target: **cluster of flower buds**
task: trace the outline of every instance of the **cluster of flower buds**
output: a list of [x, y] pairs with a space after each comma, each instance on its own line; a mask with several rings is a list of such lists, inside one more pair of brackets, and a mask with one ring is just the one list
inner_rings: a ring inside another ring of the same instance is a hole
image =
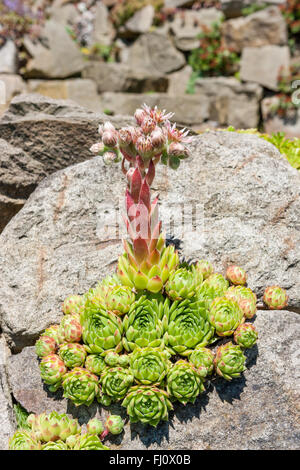
[[178, 168], [181, 160], [189, 157], [189, 151], [185, 144], [191, 142], [192, 138], [185, 129], [180, 130], [176, 128], [176, 124], [171, 124], [169, 119], [174, 115], [161, 110], [156, 107], [152, 109], [146, 105], [142, 105], [144, 106], [136, 111], [134, 116], [137, 123], [136, 127], [130, 126], [124, 127], [117, 131], [109, 121], [99, 127], [99, 133], [101, 137], [101, 141], [93, 145], [90, 149], [92, 153], [103, 156], [103, 159], [106, 164], [116, 163], [122, 160], [124, 165], [125, 161], [129, 162], [131, 167], [136, 167], [136, 162], [138, 156], [141, 160], [147, 169], [151, 160], [156, 164], [160, 161], [174, 169]]

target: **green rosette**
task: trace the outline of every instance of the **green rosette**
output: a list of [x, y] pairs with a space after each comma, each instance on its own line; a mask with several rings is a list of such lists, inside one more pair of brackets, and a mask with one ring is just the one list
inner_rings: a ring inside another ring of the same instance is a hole
[[195, 366], [199, 373], [202, 378], [204, 378], [212, 373], [214, 368], [214, 354], [210, 349], [203, 347], [197, 347], [191, 354], [189, 357], [189, 361]]
[[62, 384], [64, 392], [63, 396], [66, 398], [71, 400], [76, 406], [85, 405], [89, 406], [100, 393], [100, 389], [98, 377], [87, 370], [80, 367], [76, 367], [65, 375]]
[[84, 311], [81, 314], [80, 319], [82, 326], [82, 338], [88, 352], [91, 353], [101, 354], [109, 350], [119, 352], [123, 349], [122, 342], [123, 326], [122, 321], [118, 316], [113, 313], [108, 311], [94, 298], [87, 300]]
[[77, 437], [73, 450], [109, 450], [109, 448], [108, 447], [103, 445], [98, 436], [94, 434], [84, 434]]
[[169, 372], [167, 376], [167, 391], [172, 399], [177, 400], [182, 403], [185, 404], [189, 402], [194, 403], [198, 395], [204, 391], [204, 387], [202, 381], [201, 375], [200, 374], [194, 365], [184, 360], [178, 360], [172, 367]]
[[212, 264], [207, 260], [200, 260], [196, 263], [195, 267], [196, 271], [197, 271], [202, 274], [204, 280], [208, 278], [209, 276], [213, 274], [214, 269]]
[[168, 296], [171, 300], [181, 300], [193, 297], [195, 294], [198, 280], [193, 271], [184, 268], [180, 268], [170, 274], [169, 278], [165, 286], [165, 291]]
[[122, 403], [122, 406], [126, 407], [131, 423], [140, 422], [144, 424], [149, 424], [155, 427], [161, 421], [168, 421], [168, 416], [169, 410], [174, 409], [169, 398], [169, 394], [165, 391], [153, 386], [134, 386], [129, 391]]
[[206, 278], [197, 290], [197, 296], [198, 300], [206, 300], [209, 304], [214, 298], [218, 297], [223, 296], [229, 287], [229, 283], [221, 274], [216, 273], [212, 274], [207, 278]]
[[53, 442], [47, 442], [47, 443], [42, 445], [42, 450], [69, 450], [67, 444], [64, 442], [60, 440]]
[[99, 375], [100, 377], [101, 374], [107, 366], [104, 359], [101, 355], [97, 354], [90, 354], [86, 356], [85, 364], [85, 368], [94, 374]]
[[210, 306], [209, 313], [209, 320], [210, 322], [216, 330], [217, 335], [222, 337], [229, 336], [233, 334], [235, 329], [244, 321], [243, 313], [239, 306], [237, 302], [230, 300], [225, 297], [221, 297], [214, 299]]
[[107, 310], [111, 311], [117, 315], [122, 316], [128, 312], [131, 306], [135, 300], [135, 295], [131, 288], [126, 286], [116, 286], [110, 289], [109, 289], [105, 296], [104, 300]]
[[54, 354], [55, 353], [57, 348], [57, 344], [54, 338], [49, 336], [43, 335], [41, 335], [35, 344], [35, 351], [37, 355], [37, 356], [41, 358], [53, 353]]
[[63, 361], [67, 368], [72, 369], [75, 367], [83, 366], [87, 355], [86, 349], [83, 345], [76, 343], [67, 343], [60, 346], [59, 351], [59, 356]]
[[33, 432], [26, 430], [17, 430], [9, 440], [9, 450], [41, 450], [41, 444], [38, 440]]
[[62, 380], [67, 371], [67, 369], [64, 363], [57, 354], [51, 354], [50, 355], [43, 357], [40, 364], [40, 372], [42, 380], [48, 385], [51, 392], [56, 392], [61, 385], [62, 384]]
[[70, 418], [64, 413], [60, 414], [54, 411], [48, 414], [44, 413], [37, 415], [32, 414], [28, 416], [27, 421], [38, 440], [43, 442], [47, 442], [60, 440], [65, 441], [69, 436], [74, 435], [80, 432], [80, 427], [77, 419]]
[[199, 302], [194, 299], [190, 300], [186, 299], [183, 301], [176, 301], [172, 303], [167, 313], [167, 321], [168, 323], [167, 332], [165, 336], [165, 341], [169, 352], [174, 355], [179, 354], [184, 356], [188, 356], [196, 346], [205, 346], [213, 341], [214, 329], [208, 320], [208, 314], [205, 302]]
[[255, 315], [257, 310], [256, 306], [257, 298], [255, 293], [251, 289], [244, 286], [232, 286], [225, 292], [224, 296], [229, 299], [236, 301], [244, 314], [245, 318], [250, 319]]
[[159, 385], [163, 380], [168, 372], [170, 365], [169, 357], [170, 355], [167, 351], [156, 348], [147, 347], [142, 349], [136, 348], [130, 356], [130, 370], [134, 377], [137, 382], [143, 385], [147, 385], [154, 384]]
[[79, 295], [69, 295], [64, 301], [62, 305], [62, 309], [64, 314], [66, 315], [71, 314], [80, 314], [84, 306], [84, 297]]
[[124, 426], [124, 422], [121, 417], [122, 416], [116, 415], [110, 415], [107, 419], [105, 423], [105, 426], [106, 428], [111, 434], [116, 435], [117, 435], [123, 432]]
[[252, 323], [245, 323], [237, 327], [234, 333], [234, 340], [240, 347], [245, 348], [250, 348], [254, 346], [255, 345], [258, 338], [258, 333], [255, 327]]
[[164, 302], [159, 302], [155, 299], [148, 299], [144, 294], [132, 305], [127, 315], [124, 317], [123, 324], [125, 335], [123, 339], [123, 345], [127, 352], [133, 351], [137, 347], [141, 348], [146, 347], [163, 347], [163, 337], [166, 326], [166, 317], [165, 313], [168, 308], [168, 301]]
[[114, 367], [105, 370], [101, 375], [100, 379], [102, 388], [102, 393], [107, 396], [113, 401], [117, 401], [123, 399], [128, 391], [128, 389], [133, 385], [134, 378], [129, 369], [121, 367]]
[[245, 364], [246, 358], [243, 353], [239, 345], [235, 345], [231, 342], [228, 342], [217, 349], [216, 355], [214, 360], [214, 364], [217, 374], [229, 381], [240, 376], [241, 373], [246, 369]]

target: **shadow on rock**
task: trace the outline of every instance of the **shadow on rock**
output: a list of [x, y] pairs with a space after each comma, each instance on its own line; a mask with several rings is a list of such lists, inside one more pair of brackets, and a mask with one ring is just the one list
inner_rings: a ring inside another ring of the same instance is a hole
[[205, 411], [207, 405], [209, 401], [208, 389], [210, 386], [208, 381], [206, 387], [206, 391], [198, 397], [194, 403], [187, 403], [185, 406], [178, 402], [174, 403], [174, 411], [170, 412], [170, 416], [171, 424], [173, 418], [176, 417], [181, 423], [185, 423], [192, 420], [195, 417], [199, 418], [202, 411]]
[[141, 423], [133, 423], [130, 425], [131, 435], [131, 440], [134, 440], [137, 436], [147, 448], [151, 445], [155, 443], [159, 445], [165, 440], [169, 443], [169, 422], [160, 422], [156, 428], [149, 425], [145, 425]]

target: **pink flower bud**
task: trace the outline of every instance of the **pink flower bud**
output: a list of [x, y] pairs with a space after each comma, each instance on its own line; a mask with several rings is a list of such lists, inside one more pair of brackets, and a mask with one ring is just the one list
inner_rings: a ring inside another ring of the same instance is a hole
[[98, 130], [98, 132], [102, 138], [103, 132], [103, 125], [99, 125]]
[[119, 130], [119, 144], [121, 147], [130, 145], [132, 142], [132, 138], [133, 128], [131, 127], [124, 127]]
[[138, 125], [141, 125], [144, 118], [145, 118], [146, 114], [146, 112], [142, 109], [138, 108], [135, 112], [134, 116], [136, 120]]
[[154, 149], [152, 144], [151, 137], [149, 136], [145, 136], [141, 135], [138, 139], [135, 145], [136, 149], [139, 154], [143, 159], [147, 159], [151, 157]]
[[118, 133], [114, 130], [115, 131], [109, 130], [105, 130], [102, 136], [102, 140], [105, 146], [110, 147], [116, 147], [116, 146], [118, 142]]
[[103, 142], [99, 142], [94, 144], [90, 147], [90, 151], [95, 154], [100, 154], [102, 153], [104, 149], [104, 145]]
[[182, 144], [178, 142], [171, 142], [169, 146], [168, 153], [171, 156], [177, 157], [181, 159], [184, 159], [189, 157], [190, 155], [190, 153], [188, 149]]
[[151, 138], [152, 144], [155, 149], [159, 149], [162, 148], [166, 141], [165, 135], [164, 134], [161, 128], [158, 127], [157, 126], [151, 134]]
[[141, 124], [141, 128], [144, 133], [147, 134], [151, 133], [155, 129], [156, 125], [156, 122], [149, 116], [145, 116]]
[[118, 158], [115, 152], [110, 151], [106, 151], [103, 156], [103, 160], [105, 164], [110, 165], [118, 160]]
[[103, 128], [104, 133], [106, 131], [116, 132], [116, 130], [112, 123], [108, 122], [105, 122]]

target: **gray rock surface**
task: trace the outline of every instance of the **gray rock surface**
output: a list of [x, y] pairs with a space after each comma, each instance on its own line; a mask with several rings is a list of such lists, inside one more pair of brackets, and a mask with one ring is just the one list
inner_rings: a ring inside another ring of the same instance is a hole
[[132, 69], [145, 69], [152, 73], [158, 71], [163, 74], [172, 72], [182, 68], [185, 64], [185, 58], [183, 54], [174, 47], [170, 39], [165, 34], [159, 34], [155, 32], [152, 32], [141, 35], [128, 50], [128, 56], [126, 62]]
[[136, 109], [145, 103], [152, 107], [156, 105], [161, 109], [171, 109], [175, 113], [174, 120], [179, 123], [185, 125], [197, 125], [208, 119], [209, 115], [208, 108], [209, 104], [208, 99], [204, 96], [198, 97], [194, 95], [183, 94], [179, 95], [170, 95], [166, 93], [146, 93], [142, 94], [132, 93], [120, 93], [106, 92], [101, 95], [102, 110], [108, 110], [114, 114], [121, 112], [121, 114], [132, 115]]
[[187, 10], [176, 12], [173, 19], [170, 23], [170, 29], [174, 35], [174, 40], [177, 48], [183, 51], [189, 51], [199, 46], [199, 40], [198, 35], [202, 32], [204, 27], [210, 28], [212, 24], [220, 22], [223, 15], [220, 11], [215, 8], [206, 8], [197, 11], [191, 10]]
[[15, 420], [12, 401], [11, 392], [8, 382], [7, 373], [7, 362], [10, 355], [10, 352], [6, 344], [4, 337], [1, 334], [0, 339], [0, 427], [1, 431], [0, 436], [0, 450], [8, 450], [8, 441], [9, 437], [13, 434], [16, 425]]
[[[287, 290], [289, 297], [289, 308], [300, 311], [299, 263], [300, 218], [299, 175], [271, 144], [255, 136], [220, 131], [207, 133], [197, 137], [192, 145], [192, 158], [184, 162], [178, 173], [160, 166], [153, 190], [161, 195], [161, 216], [166, 231], [183, 241], [182, 252], [187, 258], [209, 258], [219, 272], [224, 272], [228, 264], [235, 263], [244, 267], [249, 275], [249, 285], [260, 298], [266, 286], [277, 283]], [[83, 293], [95, 284], [97, 280], [115, 269], [118, 256], [122, 251], [120, 238], [123, 234], [123, 224], [118, 210], [121, 206], [125, 184], [120, 169], [105, 167], [100, 157], [70, 167], [43, 180], [22, 209], [11, 221], [0, 236], [0, 269], [2, 276], [0, 287], [0, 313], [3, 332], [15, 351], [33, 343], [39, 333], [47, 326], [61, 319], [61, 303], [69, 293]], [[186, 223], [182, 227], [183, 216]]]
[[0, 73], [6, 73], [13, 74], [17, 73], [17, 49], [14, 43], [11, 39], [8, 39], [5, 43], [0, 49]]
[[[29, 94], [16, 96], [12, 101], [9, 108], [0, 121], [0, 134], [2, 138], [15, 147], [19, 147], [44, 166], [44, 170], [48, 174], [72, 164], [91, 158], [90, 147], [98, 137], [97, 126], [107, 120], [106, 115], [90, 111], [71, 101], [65, 100], [57, 100], [37, 94]], [[114, 116], [112, 120], [118, 128], [132, 122], [131, 118], [124, 116]]]
[[96, 4], [95, 18], [94, 20], [92, 42], [95, 43], [99, 43], [103, 45], [110, 45], [115, 36], [115, 32], [109, 18], [109, 12], [107, 7], [103, 3], [98, 1]]
[[74, 79], [58, 80], [27, 80], [29, 93], [36, 93], [56, 99], [67, 99], [73, 101], [79, 105], [95, 112], [99, 112], [100, 108], [100, 97], [98, 96], [96, 83], [88, 78], [72, 78]]
[[153, 6], [149, 4], [134, 13], [134, 15], [126, 22], [125, 26], [125, 30], [132, 33], [136, 34], [140, 34], [148, 32], [152, 24], [154, 17], [155, 11]]
[[43, 42], [34, 43], [29, 37], [24, 38], [24, 44], [31, 57], [26, 66], [26, 71], [24, 75], [28, 78], [66, 78], [78, 74], [83, 70], [85, 63], [82, 55], [78, 47], [65, 30], [65, 26], [53, 20], [48, 20], [43, 28], [42, 35]]
[[269, 134], [280, 132], [284, 132], [286, 137], [293, 138], [300, 138], [300, 108], [296, 108], [289, 110], [285, 117], [281, 117], [276, 113], [276, 109], [279, 105], [279, 101], [278, 97], [274, 96], [264, 98], [261, 103], [261, 108], [265, 132]]
[[25, 201], [34, 190], [39, 182], [46, 174], [41, 163], [33, 159], [21, 149], [8, 144], [5, 140], [0, 139], [0, 208], [1, 212], [0, 227], [0, 233], [8, 222], [21, 208], [24, 205]]
[[195, 95], [201, 98], [209, 100], [209, 117], [211, 121], [216, 121], [221, 125], [231, 125], [237, 128], [257, 128], [259, 123], [260, 115], [260, 101], [262, 97], [262, 89], [260, 85], [253, 83], [242, 83], [233, 77], [210, 77], [197, 79], [195, 83]]
[[[290, 450], [299, 448], [300, 442], [299, 410], [300, 381], [299, 368], [300, 364], [299, 347], [300, 319], [298, 314], [285, 311], [259, 311], [255, 320], [259, 335], [258, 345], [247, 352], [247, 369], [241, 377], [230, 382], [218, 378], [206, 384], [207, 391], [192, 404], [184, 406], [175, 404], [169, 423], [160, 423], [157, 428], [129, 423], [125, 426], [125, 433], [107, 440], [108, 445], [114, 449], [134, 450], [149, 449], [179, 450], [222, 449], [243, 449]], [[82, 406], [77, 408], [62, 397], [61, 391], [51, 395], [41, 381], [37, 359], [33, 347], [27, 347], [19, 354], [9, 357], [8, 375], [13, 395], [27, 409], [34, 412], [51, 411], [66, 412], [75, 417], [84, 425], [93, 416], [106, 416], [109, 410], [105, 410], [95, 403], [89, 408]], [[127, 411], [117, 404], [109, 408], [111, 412], [121, 414], [124, 419]]]
[[[14, 215], [21, 209], [25, 201], [43, 177], [71, 164], [83, 161], [92, 157], [89, 147], [98, 139], [98, 124], [107, 120], [107, 115], [97, 114], [80, 107], [72, 101], [56, 100], [38, 95], [29, 95], [16, 96], [12, 101], [9, 108], [0, 122], [0, 147], [1, 151], [0, 162], [0, 210], [1, 214], [0, 227], [0, 233]], [[66, 91], [78, 100], [87, 98], [78, 92], [83, 91], [74, 79], [60, 84], [60, 93]], [[117, 128], [133, 122], [131, 118], [116, 116], [111, 118]], [[45, 93], [53, 91], [53, 81], [43, 84]]]
[[258, 47], [266, 45], [287, 45], [287, 29], [285, 21], [278, 7], [270, 7], [265, 9], [244, 17], [229, 20], [224, 22], [221, 28], [223, 44], [227, 48], [241, 53], [244, 47]]
[[278, 79], [280, 70], [289, 68], [290, 54], [288, 46], [267, 45], [260, 47], [245, 47], [242, 52], [241, 60], [240, 77], [242, 80], [255, 82], [271, 90], [278, 91]]
[[103, 63], [95, 61], [90, 61], [83, 71], [83, 77], [91, 79], [95, 82], [99, 93], [108, 92], [130, 92], [143, 93], [153, 91], [163, 92], [167, 90], [168, 84], [168, 78], [157, 71], [150, 72], [149, 70], [133, 68], [124, 63]]

